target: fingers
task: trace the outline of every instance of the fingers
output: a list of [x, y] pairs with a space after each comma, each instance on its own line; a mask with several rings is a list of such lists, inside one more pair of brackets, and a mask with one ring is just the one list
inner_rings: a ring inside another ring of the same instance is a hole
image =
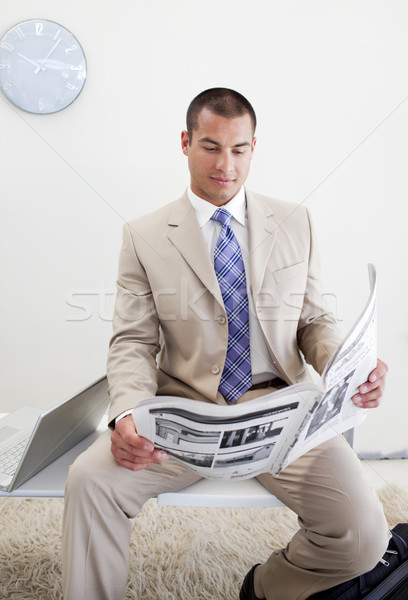
[[377, 366], [370, 374], [367, 381], [358, 388], [358, 393], [352, 397], [353, 402], [359, 407], [364, 408], [374, 408], [379, 406], [382, 398], [385, 386], [385, 378], [388, 371], [387, 365], [383, 361], [379, 360], [377, 362]]
[[369, 392], [365, 393], [360, 393], [356, 395], [352, 398], [356, 405], [362, 408], [375, 408], [379, 406], [381, 401], [382, 395], [382, 388], [378, 387]]
[[119, 420], [111, 437], [111, 451], [116, 461], [119, 465], [131, 470], [136, 471], [148, 468], [154, 463], [161, 462], [168, 459], [169, 455], [163, 451], [155, 449], [152, 443], [137, 434], [136, 428], [131, 415]]
[[377, 361], [377, 366], [370, 374], [368, 378], [369, 382], [374, 382], [380, 379], [384, 378], [388, 371], [388, 367], [384, 362], [379, 359]]

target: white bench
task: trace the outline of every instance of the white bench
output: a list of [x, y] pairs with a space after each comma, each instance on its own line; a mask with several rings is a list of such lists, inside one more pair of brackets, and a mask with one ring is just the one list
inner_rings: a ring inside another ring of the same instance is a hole
[[267, 490], [260, 482], [255, 479], [250, 479], [239, 481], [232, 481], [203, 479], [177, 492], [172, 492], [160, 494], [157, 498], [158, 505], [165, 505], [199, 507], [257, 507], [284, 506], [280, 501]]

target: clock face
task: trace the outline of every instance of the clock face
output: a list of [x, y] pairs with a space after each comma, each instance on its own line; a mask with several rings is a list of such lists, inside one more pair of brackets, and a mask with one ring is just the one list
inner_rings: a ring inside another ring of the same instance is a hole
[[23, 21], [10, 29], [0, 40], [0, 88], [5, 97], [17, 107], [29, 112], [39, 114], [47, 114], [59, 111], [71, 104], [82, 90], [86, 77], [86, 60], [82, 49], [76, 38], [66, 29], [53, 21], [38, 19]]

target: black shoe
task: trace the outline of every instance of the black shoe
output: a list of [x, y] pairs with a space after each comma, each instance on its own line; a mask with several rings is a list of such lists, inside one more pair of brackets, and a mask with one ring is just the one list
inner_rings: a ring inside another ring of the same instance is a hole
[[260, 563], [258, 563], [252, 567], [245, 577], [241, 588], [240, 593], [239, 600], [265, 600], [259, 598], [255, 595], [254, 586], [254, 572], [256, 568]]

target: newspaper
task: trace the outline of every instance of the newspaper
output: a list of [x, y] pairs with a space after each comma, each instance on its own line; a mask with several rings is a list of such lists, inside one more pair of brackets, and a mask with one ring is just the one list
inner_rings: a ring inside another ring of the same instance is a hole
[[312, 448], [335, 436], [361, 423], [366, 415], [367, 410], [356, 407], [351, 398], [375, 367], [377, 358], [376, 339], [376, 273], [373, 265], [369, 263], [370, 294], [364, 310], [346, 338], [328, 362], [318, 382], [295, 384], [253, 400], [230, 406], [225, 406], [179, 397], [160, 396], [140, 401], [132, 413], [139, 434], [153, 442], [156, 448], [163, 449], [169, 453], [172, 460], [182, 463], [205, 478], [245, 479], [267, 472], [277, 476], [286, 466]]

